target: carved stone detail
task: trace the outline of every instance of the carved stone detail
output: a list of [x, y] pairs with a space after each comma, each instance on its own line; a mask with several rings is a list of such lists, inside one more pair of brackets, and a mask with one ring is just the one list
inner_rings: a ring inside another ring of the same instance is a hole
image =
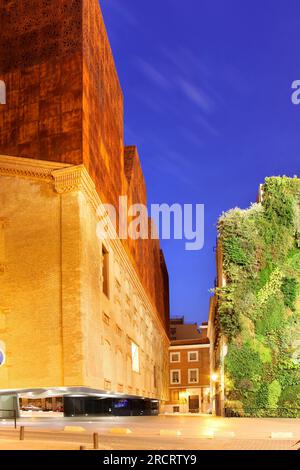
[[29, 159], [19, 157], [7, 156], [0, 156], [0, 176], [12, 176], [26, 178], [33, 180], [49, 181], [49, 182], [53, 181], [52, 173], [54, 169], [58, 169], [67, 166], [65, 165], [52, 163], [40, 161], [39, 160], [33, 161]]
[[5, 273], [7, 270], [7, 265], [4, 263], [0, 263], [0, 275]]
[[66, 169], [57, 170], [52, 173], [54, 180], [54, 184], [56, 192], [60, 194], [69, 193], [69, 192], [78, 191], [82, 189], [82, 177], [83, 169], [80, 165], [75, 167], [71, 167]]
[[3, 217], [0, 217], [0, 229], [5, 229], [8, 225], [8, 219]]

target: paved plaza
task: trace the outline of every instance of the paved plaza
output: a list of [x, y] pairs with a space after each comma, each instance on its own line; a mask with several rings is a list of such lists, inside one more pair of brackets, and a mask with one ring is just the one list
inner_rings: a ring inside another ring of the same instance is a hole
[[[18, 421], [18, 427], [22, 425], [25, 429], [25, 441], [19, 441], [19, 430], [14, 430], [10, 421], [0, 421], [0, 449], [63, 449], [78, 450], [82, 444], [87, 450], [92, 448], [92, 438], [94, 431], [100, 434], [100, 450], [136, 450], [140, 449], [153, 450], [228, 450], [232, 449], [241, 450], [296, 450], [299, 445], [295, 445], [300, 438], [300, 420], [292, 419], [220, 418], [208, 416], [162, 416], [158, 417], [132, 417], [72, 419], [38, 418], [23, 418]], [[65, 425], [74, 427], [73, 431], [64, 431]], [[125, 430], [130, 433], [123, 434]]]

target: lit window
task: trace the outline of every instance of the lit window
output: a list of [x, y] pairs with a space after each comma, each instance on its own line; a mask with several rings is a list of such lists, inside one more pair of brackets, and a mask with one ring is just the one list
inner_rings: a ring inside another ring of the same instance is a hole
[[137, 344], [133, 342], [131, 342], [131, 346], [132, 362], [132, 369], [133, 371], [138, 373], [140, 372], [139, 361], [139, 348]]
[[180, 362], [180, 353], [178, 352], [174, 352], [170, 353], [170, 362], [172, 363], [176, 363]]
[[104, 294], [108, 297], [109, 297], [109, 254], [106, 248], [102, 244], [102, 290]]
[[198, 383], [199, 379], [199, 370], [197, 369], [189, 369], [188, 372], [188, 379], [189, 383]]
[[197, 362], [198, 360], [198, 351], [189, 351], [188, 354], [188, 362]]
[[171, 378], [171, 384], [180, 384], [181, 380], [181, 374], [180, 370], [171, 370], [171, 375], [170, 380]]

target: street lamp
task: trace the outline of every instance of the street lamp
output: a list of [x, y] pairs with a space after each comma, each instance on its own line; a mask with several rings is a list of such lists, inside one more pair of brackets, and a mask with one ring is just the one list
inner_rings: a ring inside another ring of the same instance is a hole
[[217, 373], [213, 373], [211, 377], [211, 378], [213, 382], [217, 382], [218, 378], [218, 374]]

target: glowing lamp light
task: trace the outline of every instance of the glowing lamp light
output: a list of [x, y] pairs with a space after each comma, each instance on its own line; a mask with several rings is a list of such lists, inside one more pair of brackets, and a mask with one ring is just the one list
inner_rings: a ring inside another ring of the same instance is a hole
[[180, 392], [179, 396], [180, 400], [186, 400], [188, 397], [189, 396], [188, 392]]
[[213, 373], [211, 377], [212, 381], [215, 382], [218, 380], [218, 375], [215, 373]]

